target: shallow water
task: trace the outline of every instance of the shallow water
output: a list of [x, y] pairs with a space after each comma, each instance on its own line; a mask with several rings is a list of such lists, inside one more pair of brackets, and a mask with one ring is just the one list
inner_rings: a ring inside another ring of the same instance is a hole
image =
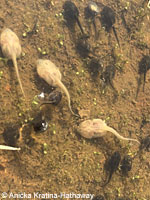
[[[150, 125], [149, 121], [150, 115], [150, 75], [149, 70], [147, 73], [144, 93], [141, 85], [137, 100], [135, 101], [139, 78], [138, 69], [138, 65], [144, 55], [149, 55], [149, 51], [146, 46], [150, 47], [149, 32], [149, 18], [150, 10], [147, 9], [145, 4], [141, 0], [127, 2], [122, 0], [96, 1], [112, 8], [116, 14], [116, 21], [115, 26], [120, 43], [121, 48], [118, 47], [115, 37], [112, 31], [107, 34], [101, 25], [98, 16], [95, 21], [99, 37], [95, 39], [95, 30], [93, 24], [84, 17], [84, 10], [88, 3], [88, 0], [74, 1], [80, 12], [79, 18], [86, 34], [90, 36], [87, 40], [88, 44], [83, 41], [79, 27], [75, 25], [74, 32], [67, 25], [63, 18], [62, 13], [64, 0], [45, 1], [20, 1], [22, 0], [11, 1], [1, 0], [0, 19], [0, 28], [6, 27], [11, 28], [18, 36], [21, 42], [23, 54], [18, 60], [18, 65], [20, 76], [28, 101], [20, 99], [21, 95], [15, 72], [11, 60], [7, 63], [0, 61], [0, 100], [1, 104], [0, 109], [0, 121], [1, 125], [0, 129], [2, 134], [5, 127], [11, 124], [18, 124], [18, 127], [25, 125], [22, 132], [22, 137], [18, 142], [18, 146], [22, 149], [19, 153], [0, 151], [0, 173], [1, 177], [0, 184], [0, 192], [11, 192], [16, 193], [23, 192], [32, 194], [37, 191], [44, 193], [58, 193], [62, 192], [69, 193], [100, 194], [105, 196], [105, 199], [114, 200], [118, 197], [124, 197], [137, 200], [150, 199], [150, 193], [148, 185], [150, 185], [150, 153], [143, 151], [135, 156], [139, 149], [137, 144], [131, 143], [124, 141], [120, 141], [110, 134], [102, 138], [98, 139], [87, 140], [81, 137], [76, 131], [76, 126], [81, 120], [71, 115], [68, 109], [66, 96], [64, 94], [61, 102], [58, 106], [46, 105], [42, 107], [43, 112], [50, 121], [50, 128], [45, 132], [37, 134], [27, 125], [26, 120], [35, 116], [39, 111], [38, 105], [34, 104], [33, 100], [35, 96], [43, 91], [49, 92], [51, 89], [45, 82], [38, 77], [36, 70], [36, 60], [40, 58], [52, 60], [59, 68], [63, 75], [62, 80], [68, 89], [70, 94], [74, 111], [78, 111], [82, 119], [88, 119], [99, 118], [105, 120], [107, 124], [119, 132], [122, 136], [127, 137], [135, 138], [139, 140], [147, 136]], [[113, 174], [112, 178], [108, 185], [104, 188], [100, 187], [107, 176], [103, 168], [106, 159], [110, 157], [115, 151], [119, 151], [122, 157], [128, 154], [134, 157], [132, 169], [129, 173], [128, 177], [121, 177], [119, 170]], [[116, 69], [115, 75], [112, 81], [118, 95], [107, 82], [99, 78], [100, 77], [107, 65], [115, 65]], [[122, 17], [122, 12], [125, 8], [128, 10], [124, 14], [126, 26]], [[2, 135], [1, 135], [1, 144], [5, 144]], [[77, 48], [77, 42], [84, 45]], [[146, 123], [142, 126], [143, 119], [146, 119]], [[43, 144], [47, 143], [46, 151]], [[86, 53], [82, 53], [85, 49]]]

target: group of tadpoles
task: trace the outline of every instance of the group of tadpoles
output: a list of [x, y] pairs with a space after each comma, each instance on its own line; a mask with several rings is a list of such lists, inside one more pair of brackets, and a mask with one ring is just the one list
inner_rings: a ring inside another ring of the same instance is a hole
[[[18, 70], [17, 63], [16, 59], [21, 55], [21, 47], [19, 39], [15, 33], [11, 29], [6, 28], [2, 32], [0, 36], [0, 43], [3, 55], [7, 58], [12, 60], [14, 65], [20, 87], [24, 98], [26, 99], [25, 93], [23, 89]], [[41, 59], [37, 59], [37, 72], [39, 76], [45, 80], [48, 84], [52, 86], [61, 88], [67, 96], [68, 104], [70, 110], [73, 115], [78, 116], [72, 111], [70, 97], [69, 93], [67, 89], [61, 81], [61, 74], [58, 68], [49, 60]], [[95, 138], [100, 137], [106, 134], [106, 132], [110, 132], [120, 139], [125, 140], [129, 140], [134, 141], [140, 143], [138, 140], [124, 137], [120, 135], [112, 128], [106, 125], [106, 123], [100, 119], [94, 119], [92, 120], [86, 120], [80, 123], [79, 128], [78, 126], [78, 131], [83, 137], [88, 138]], [[115, 13], [110, 7], [104, 6], [101, 12], [99, 6], [94, 2], [89, 2], [88, 6], [86, 7], [86, 11], [87, 17], [91, 18], [93, 22], [95, 29], [95, 33], [97, 36], [95, 21], [95, 17], [100, 18], [100, 14], [101, 16], [101, 21], [106, 31], [110, 32], [111, 28], [112, 29], [116, 38], [119, 48], [120, 44], [114, 24], [115, 24]], [[64, 11], [63, 14], [68, 24], [73, 25], [77, 23], [83, 35], [86, 39], [86, 36], [79, 20], [79, 13], [78, 9], [74, 3], [70, 1], [66, 1], [63, 6]], [[120, 161], [120, 156], [117, 152], [113, 154], [115, 156], [109, 161], [108, 165], [107, 170], [110, 174], [108, 179], [103, 186], [107, 184], [115, 170], [117, 169]], [[62, 96], [60, 92], [57, 91], [47, 96], [43, 102], [42, 100], [40, 105], [52, 103], [56, 104], [60, 101]], [[141, 144], [141, 149], [145, 148], [149, 149], [150, 145], [150, 141], [149, 138], [142, 141]], [[0, 149], [5, 150], [20, 150], [20, 148], [9, 146], [4, 145], [0, 145]], [[35, 131], [41, 129], [41, 123], [43, 126], [43, 130], [46, 130], [48, 124], [43, 121], [35, 127]], [[147, 66], [150, 62], [150, 59], [146, 57], [144, 61]], [[142, 71], [144, 68], [140, 68], [140, 72], [144, 74], [144, 81], [146, 74], [145, 76], [146, 71]], [[40, 98], [42, 99], [43, 97], [41, 94]], [[114, 74], [111, 75], [114, 76]], [[106, 75], [107, 77], [107, 72]]]

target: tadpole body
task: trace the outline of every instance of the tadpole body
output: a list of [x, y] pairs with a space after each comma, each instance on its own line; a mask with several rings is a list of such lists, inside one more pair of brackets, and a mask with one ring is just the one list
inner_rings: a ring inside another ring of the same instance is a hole
[[132, 158], [128, 155], [124, 156], [124, 157], [121, 162], [120, 167], [122, 174], [122, 175], [126, 176], [131, 169], [132, 167]]
[[100, 8], [99, 7], [95, 2], [91, 1], [87, 4], [89, 5], [85, 8], [85, 16], [86, 18], [91, 20], [94, 27], [95, 32], [95, 36], [96, 40], [98, 37], [98, 33], [96, 25], [96, 19], [95, 21], [96, 15], [97, 17], [100, 13]]
[[106, 66], [106, 68], [104, 72], [102, 73], [100, 77], [106, 85], [110, 85], [111, 87], [115, 92], [116, 94], [117, 92], [117, 91], [114, 86], [113, 81], [113, 80], [115, 76], [116, 71], [116, 67], [113, 65], [108, 65], [110, 66]]
[[73, 25], [76, 23], [77, 23], [83, 35], [84, 33], [83, 29], [79, 20], [79, 11], [75, 4], [71, 1], [65, 1], [64, 5], [63, 6], [64, 11], [63, 13], [64, 17], [68, 24]]
[[37, 71], [38, 75], [42, 78], [50, 85], [54, 87], [56, 87], [57, 86], [63, 90], [67, 97], [68, 102], [68, 106], [70, 110], [73, 115], [77, 116], [79, 115], [77, 115], [72, 111], [71, 104], [70, 95], [67, 89], [64, 84], [63, 84], [61, 80], [62, 76], [60, 71], [58, 67], [56, 67], [56, 65], [52, 62], [50, 60], [42, 59], [38, 59], [37, 62]]
[[126, 138], [122, 136], [114, 129], [108, 126], [105, 122], [106, 121], [104, 121], [100, 119], [95, 119], [91, 120], [86, 120], [80, 123], [78, 129], [78, 133], [79, 131], [80, 135], [88, 139], [96, 138], [101, 137], [102, 137], [108, 133], [106, 132], [110, 132], [115, 135], [118, 139], [123, 140], [130, 141], [134, 141], [138, 143], [139, 143], [139, 141], [135, 139], [130, 138]]
[[139, 94], [140, 87], [143, 81], [143, 93], [144, 91], [145, 84], [146, 78], [146, 74], [147, 72], [150, 68], [150, 56], [144, 55], [140, 62], [139, 63], [139, 68], [138, 72], [140, 76], [138, 82], [138, 86], [136, 95], [136, 99], [138, 96], [138, 92]]
[[103, 187], [107, 185], [111, 179], [111, 178], [113, 174], [118, 168], [121, 158], [120, 153], [116, 151], [117, 152], [114, 152], [112, 156], [111, 155], [110, 159], [107, 160], [105, 164], [105, 170], [109, 173], [108, 178], [104, 184], [102, 185]]
[[19, 56], [20, 58], [21, 52], [21, 47], [20, 42], [18, 37], [13, 31], [8, 28], [7, 28], [3, 30], [0, 36], [0, 44], [2, 49], [2, 53], [3, 53], [5, 57], [12, 60], [14, 65], [17, 77], [22, 93], [25, 99], [25, 94], [23, 89], [20, 77], [17, 64], [17, 60], [16, 60]]
[[104, 26], [106, 31], [109, 32], [110, 32], [111, 29], [113, 29], [114, 34], [116, 38], [117, 42], [120, 48], [120, 43], [118, 37], [114, 24], [115, 24], [116, 20], [115, 12], [109, 7], [105, 6], [102, 11], [101, 14], [101, 18], [102, 26]]

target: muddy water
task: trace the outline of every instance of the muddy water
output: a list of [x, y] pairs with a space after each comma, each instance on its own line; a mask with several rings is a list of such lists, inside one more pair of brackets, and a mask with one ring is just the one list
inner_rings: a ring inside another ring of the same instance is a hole
[[[5, 128], [9, 125], [13, 126], [17, 124], [19, 129], [23, 124], [22, 138], [17, 143], [22, 149], [19, 153], [0, 151], [0, 172], [1, 176], [0, 185], [0, 192], [11, 192], [15, 193], [24, 192], [27, 194], [32, 194], [37, 191], [44, 193], [79, 193], [101, 195], [105, 196], [105, 199], [112, 200], [122, 197], [131, 199], [146, 200], [150, 199], [150, 193], [148, 185], [150, 185], [150, 153], [143, 151], [137, 155], [138, 148], [138, 144], [131, 143], [124, 141], [120, 141], [111, 135], [102, 138], [89, 140], [82, 138], [76, 131], [76, 125], [82, 120], [72, 116], [68, 110], [66, 98], [64, 94], [61, 103], [57, 106], [47, 105], [42, 108], [44, 112], [50, 121], [50, 127], [46, 132], [37, 134], [27, 125], [26, 121], [36, 115], [39, 111], [38, 105], [34, 104], [33, 100], [35, 96], [43, 91], [47, 92], [51, 90], [47, 84], [38, 77], [36, 70], [36, 60], [39, 58], [52, 60], [59, 68], [63, 75], [62, 79], [70, 94], [72, 101], [73, 110], [78, 111], [82, 119], [89, 119], [98, 118], [106, 120], [107, 124], [119, 132], [122, 136], [135, 138], [139, 140], [145, 137], [149, 134], [150, 100], [150, 77], [149, 70], [146, 76], [145, 89], [143, 93], [141, 85], [138, 96], [139, 97], [135, 100], [139, 80], [138, 66], [144, 55], [149, 55], [148, 47], [150, 46], [149, 39], [149, 16], [150, 12], [141, 0], [127, 2], [110, 0], [109, 2], [104, 0], [99, 2], [112, 8], [116, 14], [116, 21], [115, 26], [121, 47], [118, 46], [113, 32], [106, 33], [97, 17], [95, 21], [99, 37], [95, 40], [95, 30], [91, 21], [86, 19], [84, 15], [84, 10], [88, 3], [88, 0], [80, 1], [74, 1], [80, 12], [79, 18], [86, 34], [90, 36], [86, 41], [89, 45], [83, 41], [79, 27], [75, 25], [74, 30], [68, 27], [62, 16], [63, 6], [64, 0], [45, 1], [23, 1], [19, 0], [11, 1], [1, 0], [0, 11], [0, 28], [7, 27], [12, 29], [18, 36], [21, 42], [23, 54], [18, 60], [18, 65], [21, 79], [28, 101], [26, 102], [22, 99], [17, 79], [12, 62], [8, 62], [0, 61], [0, 71], [1, 76], [0, 81], [0, 112], [1, 134]], [[134, 157], [132, 168], [127, 177], [121, 177], [119, 170], [113, 174], [112, 178], [108, 185], [104, 188], [100, 187], [107, 176], [103, 168], [105, 162], [115, 151], [119, 151], [122, 157], [128, 154]], [[115, 75], [112, 81], [117, 94], [108, 82], [100, 78], [102, 73], [108, 65], [115, 65], [116, 69]], [[2, 135], [1, 135], [1, 144], [5, 144]], [[44, 143], [46, 143], [46, 153], [44, 153]], [[122, 16], [124, 14], [125, 24]], [[125, 12], [122, 11], [126, 8]]]

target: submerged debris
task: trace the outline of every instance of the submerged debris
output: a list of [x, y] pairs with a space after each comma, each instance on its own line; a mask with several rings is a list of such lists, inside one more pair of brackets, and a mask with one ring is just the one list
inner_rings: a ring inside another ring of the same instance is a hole
[[118, 152], [114, 152], [110, 159], [106, 160], [105, 166], [104, 167], [105, 169], [109, 174], [107, 181], [102, 185], [103, 187], [107, 185], [109, 182], [113, 174], [118, 168], [121, 158], [120, 153]]
[[6, 128], [5, 129], [3, 133], [3, 136], [4, 140], [6, 143], [7, 144], [11, 146], [16, 146], [18, 140], [20, 136], [20, 132], [19, 131], [18, 126], [14, 126], [14, 127], [11, 126], [10, 128], [10, 126]]
[[144, 150], [148, 152], [150, 152], [150, 135], [147, 136], [143, 139], [141, 143], [140, 150]]
[[45, 132], [48, 128], [48, 122], [47, 121], [41, 112], [32, 120], [31, 124], [33, 125], [34, 130], [36, 133]]
[[13, 147], [4, 145], [0, 145], [0, 150], [21, 150], [21, 148]]
[[82, 122], [81, 123], [78, 128], [79, 133], [84, 137], [89, 139], [94, 138], [100, 137], [104, 136], [107, 132], [111, 132], [112, 133], [118, 138], [122, 140], [133, 141], [140, 143], [138, 140], [129, 138], [126, 138], [118, 134], [117, 131], [110, 127], [106, 125], [106, 124], [103, 120], [99, 119], [94, 119], [92, 120], [86, 120]]

